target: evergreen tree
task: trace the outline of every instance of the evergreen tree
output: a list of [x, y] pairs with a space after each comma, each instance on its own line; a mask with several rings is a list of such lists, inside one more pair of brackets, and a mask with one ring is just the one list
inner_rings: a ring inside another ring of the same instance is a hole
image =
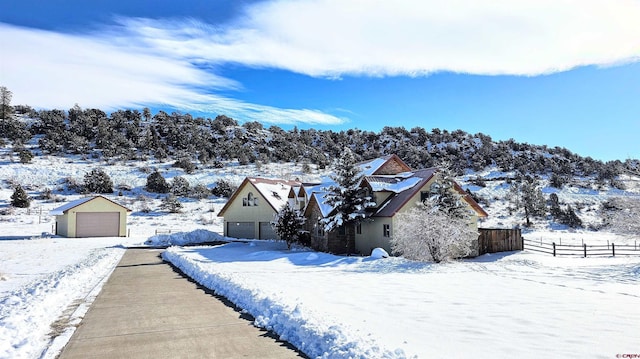
[[565, 224], [570, 227], [574, 228], [581, 227], [582, 225], [582, 221], [577, 215], [571, 205], [568, 205], [566, 210], [564, 211], [563, 222]]
[[113, 193], [113, 183], [110, 177], [101, 169], [94, 169], [90, 172], [84, 175], [84, 188], [86, 192], [93, 193]]
[[289, 249], [291, 249], [291, 245], [299, 241], [300, 236], [300, 232], [305, 221], [305, 219], [300, 212], [294, 209], [287, 203], [279, 212], [275, 214], [274, 219], [271, 224], [275, 231], [281, 239], [285, 240]]
[[331, 231], [340, 227], [356, 224], [366, 218], [366, 209], [375, 206], [375, 202], [373, 202], [371, 196], [367, 195], [367, 190], [359, 185], [364, 176], [360, 168], [356, 163], [355, 157], [352, 151], [346, 146], [335, 168], [335, 174], [331, 177], [336, 183], [324, 189], [328, 192], [325, 197], [326, 203], [333, 208], [332, 214], [323, 220], [326, 231]]
[[28, 208], [30, 205], [31, 199], [20, 185], [17, 185], [15, 188], [13, 193], [10, 198], [11, 198], [11, 205], [15, 207], [22, 208]]
[[177, 196], [188, 196], [190, 191], [190, 185], [188, 181], [184, 178], [180, 176], [177, 176], [173, 178], [171, 185], [171, 193]]
[[20, 162], [24, 164], [30, 163], [33, 158], [33, 155], [29, 150], [23, 149], [17, 152], [20, 159]]
[[180, 213], [180, 212], [183, 207], [182, 203], [179, 200], [175, 195], [171, 194], [169, 194], [169, 195], [164, 198], [163, 198], [161, 203], [160, 208], [164, 209], [170, 212], [171, 213]]
[[454, 176], [447, 163], [445, 163], [440, 166], [435, 182], [431, 185], [431, 195], [430, 197], [436, 207], [448, 216], [456, 218], [468, 218], [470, 209], [463, 199], [463, 195], [458, 192], [455, 187], [455, 181]]
[[12, 95], [14, 94], [4, 86], [0, 86], [0, 119], [6, 119], [12, 114], [13, 110], [11, 106]]
[[560, 206], [559, 199], [556, 193], [551, 193], [549, 198], [550, 206], [549, 204], [551, 216], [557, 221], [561, 221], [561, 220], [563, 216], [563, 212]]
[[545, 200], [541, 190], [534, 178], [530, 176], [521, 177], [517, 182], [512, 183], [511, 190], [511, 200], [516, 209], [519, 209], [524, 211], [525, 218], [527, 227], [531, 226], [531, 218], [544, 216], [546, 212]]
[[198, 199], [204, 199], [210, 196], [211, 192], [204, 184], [198, 183], [190, 190], [189, 195], [191, 198]]
[[165, 193], [169, 192], [169, 186], [166, 181], [164, 177], [156, 170], [147, 177], [146, 190], [150, 192], [159, 193]]
[[229, 182], [225, 180], [221, 179], [219, 179], [216, 183], [215, 187], [211, 190], [211, 193], [216, 196], [221, 197], [229, 198], [232, 194], [234, 190]]

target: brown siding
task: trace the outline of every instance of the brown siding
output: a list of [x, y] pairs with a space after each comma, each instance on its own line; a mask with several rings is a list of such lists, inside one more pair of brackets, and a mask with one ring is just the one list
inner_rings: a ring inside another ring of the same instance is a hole
[[375, 174], [380, 175], [392, 175], [404, 172], [408, 171], [407, 170], [404, 166], [395, 161], [391, 160], [392, 161], [388, 161], [375, 172]]
[[479, 240], [478, 238], [479, 251], [478, 255], [489, 253], [493, 253], [509, 251], [522, 250], [523, 248], [523, 242], [520, 229], [486, 229], [480, 228], [479, 231]]
[[348, 254], [355, 253], [355, 229], [353, 225], [349, 225], [345, 227], [345, 231], [341, 235], [339, 230], [335, 230], [327, 234], [327, 242], [328, 252], [338, 254]]
[[328, 251], [326, 234], [325, 236], [318, 236], [316, 228], [318, 218], [322, 218], [322, 213], [315, 202], [313, 204], [307, 211], [308, 216], [304, 226], [305, 230], [309, 232], [310, 240], [310, 245], [314, 250], [326, 252]]

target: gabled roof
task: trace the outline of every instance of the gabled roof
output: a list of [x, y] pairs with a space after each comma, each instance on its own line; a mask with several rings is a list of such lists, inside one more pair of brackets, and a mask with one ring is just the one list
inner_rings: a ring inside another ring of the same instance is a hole
[[315, 204], [319, 209], [322, 216], [326, 218], [330, 215], [333, 210], [333, 207], [327, 204], [326, 204], [325, 200], [326, 192], [315, 192], [311, 194], [310, 199], [307, 205], [304, 210], [304, 215], [306, 216], [309, 214], [307, 213]]
[[[395, 154], [391, 154], [393, 155], [389, 155], [362, 162], [358, 164], [362, 171], [365, 176], [377, 175], [394, 174], [411, 171], [411, 168]], [[395, 169], [391, 173], [387, 173], [383, 170], [393, 166]]]
[[395, 176], [368, 176], [364, 178], [364, 182], [375, 192], [380, 192], [382, 191], [398, 193], [406, 190], [416, 185], [421, 179], [412, 175], [414, 173], [406, 172]]
[[[367, 181], [375, 192], [375, 186], [394, 193], [387, 201], [380, 206], [378, 210], [373, 216], [376, 217], [392, 217], [402, 208], [406, 205], [408, 201], [418, 193], [438, 172], [438, 168], [429, 168], [412, 172], [410, 177], [406, 178], [398, 178], [396, 182], [388, 184], [386, 180], [379, 182], [375, 181], [381, 179], [377, 176]], [[488, 215], [471, 196], [462, 189], [458, 183], [454, 182], [454, 188], [473, 209], [479, 217], [487, 217]]]
[[236, 199], [242, 189], [248, 185], [251, 185], [266, 201], [277, 213], [288, 201], [288, 197], [292, 187], [297, 187], [301, 186], [301, 182], [278, 179], [272, 179], [252, 177], [246, 177], [245, 179], [218, 214], [218, 216], [222, 216], [227, 209]]
[[89, 202], [98, 198], [102, 198], [120, 207], [124, 208], [127, 212], [131, 212], [131, 210], [103, 196], [98, 195], [98, 196], [85, 197], [65, 204], [50, 211], [50, 215], [56, 215], [56, 216], [65, 214], [70, 210], [88, 202]]
[[402, 191], [395, 192], [385, 203], [381, 204], [378, 211], [373, 215], [380, 217], [393, 217], [401, 208], [405, 206], [408, 201], [421, 190], [426, 183], [430, 181], [433, 176], [437, 173], [437, 168], [429, 168], [426, 169], [415, 171], [411, 173], [411, 177], [404, 179], [401, 183], [406, 184]]

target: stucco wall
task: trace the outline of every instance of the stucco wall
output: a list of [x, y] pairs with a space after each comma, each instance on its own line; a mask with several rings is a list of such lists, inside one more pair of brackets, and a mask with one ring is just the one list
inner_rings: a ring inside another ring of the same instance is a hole
[[357, 252], [363, 255], [370, 255], [372, 249], [380, 247], [384, 249], [389, 253], [391, 253], [390, 242], [389, 243], [390, 237], [384, 237], [383, 232], [384, 224], [390, 224], [391, 234], [393, 236], [393, 227], [391, 218], [383, 218], [379, 217], [372, 221], [366, 221], [361, 224], [362, 233], [355, 236], [355, 248]]
[[[378, 247], [382, 248], [391, 254], [390, 238], [394, 235], [395, 225], [397, 219], [395, 216], [391, 218], [387, 217], [374, 217], [372, 222], [362, 222], [362, 234], [356, 234], [356, 251], [364, 255], [369, 255], [372, 249]], [[414, 207], [421, 199], [421, 192], [425, 191], [429, 191], [431, 185], [436, 179], [432, 178], [411, 198], [406, 202], [405, 206], [400, 209], [397, 213], [402, 213]], [[477, 230], [478, 218], [474, 211], [468, 224]], [[390, 224], [391, 237], [384, 237], [383, 224]], [[466, 203], [471, 211], [473, 208]], [[477, 242], [473, 245], [477, 248]]]
[[119, 212], [120, 216], [119, 225], [119, 236], [123, 237], [126, 236], [127, 210], [124, 208], [102, 197], [96, 197], [96, 198], [70, 209], [63, 216], [56, 216], [57, 224], [58, 228], [57, 229], [58, 234], [67, 237], [76, 237], [76, 212]]
[[[225, 235], [227, 235], [227, 222], [254, 222], [254, 238], [259, 238], [259, 222], [268, 222], [273, 221], [275, 213], [276, 213], [269, 203], [263, 198], [258, 190], [249, 182], [249, 183], [239, 190], [239, 191], [233, 202], [229, 204], [224, 213], [224, 227]], [[248, 193], [252, 193], [253, 197], [258, 200], [257, 206], [243, 206], [243, 199], [248, 197]]]

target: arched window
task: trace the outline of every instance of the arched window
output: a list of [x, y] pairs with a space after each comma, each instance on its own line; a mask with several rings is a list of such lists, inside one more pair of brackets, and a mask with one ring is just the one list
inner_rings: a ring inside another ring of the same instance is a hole
[[249, 192], [246, 198], [243, 198], [243, 205], [244, 207], [251, 206], [258, 206], [258, 198], [255, 198], [252, 192]]

